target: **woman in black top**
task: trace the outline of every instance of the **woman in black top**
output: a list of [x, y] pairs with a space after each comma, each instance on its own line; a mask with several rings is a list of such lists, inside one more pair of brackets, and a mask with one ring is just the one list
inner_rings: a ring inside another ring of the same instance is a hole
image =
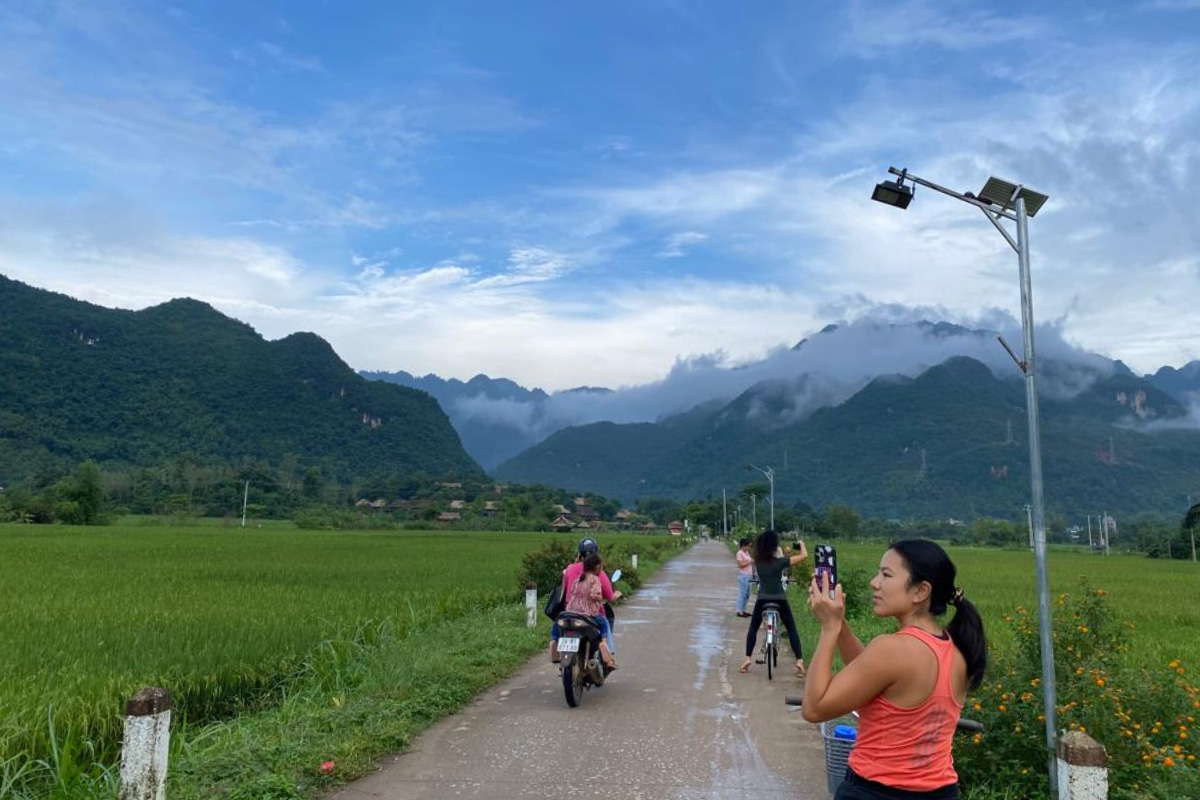
[[790, 645], [797, 659], [796, 664], [796, 677], [804, 677], [805, 668], [799, 636], [783, 583], [783, 573], [786, 568], [801, 563], [808, 555], [803, 541], [798, 542], [799, 553], [788, 557], [779, 548], [779, 535], [769, 528], [757, 537], [754, 548], [755, 566], [759, 580], [759, 590], [752, 614], [746, 641], [745, 660], [739, 669], [742, 673], [748, 672], [753, 662], [753, 654], [763, 614], [762, 610], [765, 603], [770, 602], [778, 605], [783, 624], [787, 630]]

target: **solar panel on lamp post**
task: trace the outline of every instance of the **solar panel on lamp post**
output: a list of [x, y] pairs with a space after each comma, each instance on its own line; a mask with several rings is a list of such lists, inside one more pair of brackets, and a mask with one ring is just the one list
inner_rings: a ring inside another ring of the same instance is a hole
[[[1017, 253], [1021, 299], [1024, 358], [1016, 361], [1025, 377], [1030, 456], [1031, 508], [1039, 616], [1043, 696], [1050, 791], [1057, 793], [1056, 740], [1056, 689], [1046, 555], [1046, 536], [1038, 397], [1036, 389], [1031, 281], [1027, 221], [1038, 213], [1047, 200], [1047, 196], [1003, 179], [990, 177], [978, 195], [956, 192], [890, 166], [888, 173], [899, 176], [899, 182], [886, 181], [877, 185], [871, 199], [904, 209], [911, 201], [912, 189], [904, 186], [906, 180], [978, 207]], [[1001, 218], [1015, 223], [1015, 238], [1000, 222]], [[901, 198], [898, 193], [907, 190], [907, 198]]]

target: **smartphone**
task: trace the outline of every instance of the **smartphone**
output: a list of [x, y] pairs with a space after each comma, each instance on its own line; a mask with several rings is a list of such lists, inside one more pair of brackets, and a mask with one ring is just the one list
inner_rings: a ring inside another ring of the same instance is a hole
[[815, 574], [819, 580], [819, 586], [822, 582], [829, 592], [831, 598], [834, 594], [834, 588], [838, 581], [836, 561], [836, 551], [833, 545], [817, 545], [815, 549]]

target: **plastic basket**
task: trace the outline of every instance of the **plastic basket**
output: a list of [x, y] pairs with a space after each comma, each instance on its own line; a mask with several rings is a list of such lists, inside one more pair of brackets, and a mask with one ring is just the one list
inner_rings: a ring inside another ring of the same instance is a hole
[[[856, 743], [857, 731], [857, 718], [852, 715], [848, 715], [820, 723], [820, 732], [823, 739], [828, 791], [833, 796], [845, 777], [850, 753]], [[854, 738], [845, 737], [847, 729], [852, 729]]]

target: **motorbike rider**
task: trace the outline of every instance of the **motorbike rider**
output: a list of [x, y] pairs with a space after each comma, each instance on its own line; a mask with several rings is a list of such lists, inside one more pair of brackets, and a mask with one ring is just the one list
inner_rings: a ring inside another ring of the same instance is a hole
[[[562, 593], [564, 605], [570, 602], [571, 591], [584, 572], [583, 561], [588, 554], [599, 554], [599, 546], [593, 538], [585, 537], [579, 541], [577, 560], [564, 568], [562, 580]], [[598, 576], [600, 580], [603, 602], [612, 602], [622, 597], [622, 592], [613, 590], [611, 581], [602, 567]], [[553, 663], [559, 663], [558, 642], [560, 630], [556, 620], [551, 627], [550, 658]], [[616, 653], [610, 624], [607, 637], [607, 644], [610, 651]]]
[[566, 607], [566, 611], [587, 616], [592, 619], [604, 637], [600, 642], [600, 651], [605, 667], [610, 671], [616, 670], [617, 666], [608, 641], [611, 636], [609, 622], [605, 614], [603, 595], [600, 578], [602, 559], [598, 553], [589, 553], [582, 562], [584, 570], [583, 574], [573, 587], [571, 598]]

